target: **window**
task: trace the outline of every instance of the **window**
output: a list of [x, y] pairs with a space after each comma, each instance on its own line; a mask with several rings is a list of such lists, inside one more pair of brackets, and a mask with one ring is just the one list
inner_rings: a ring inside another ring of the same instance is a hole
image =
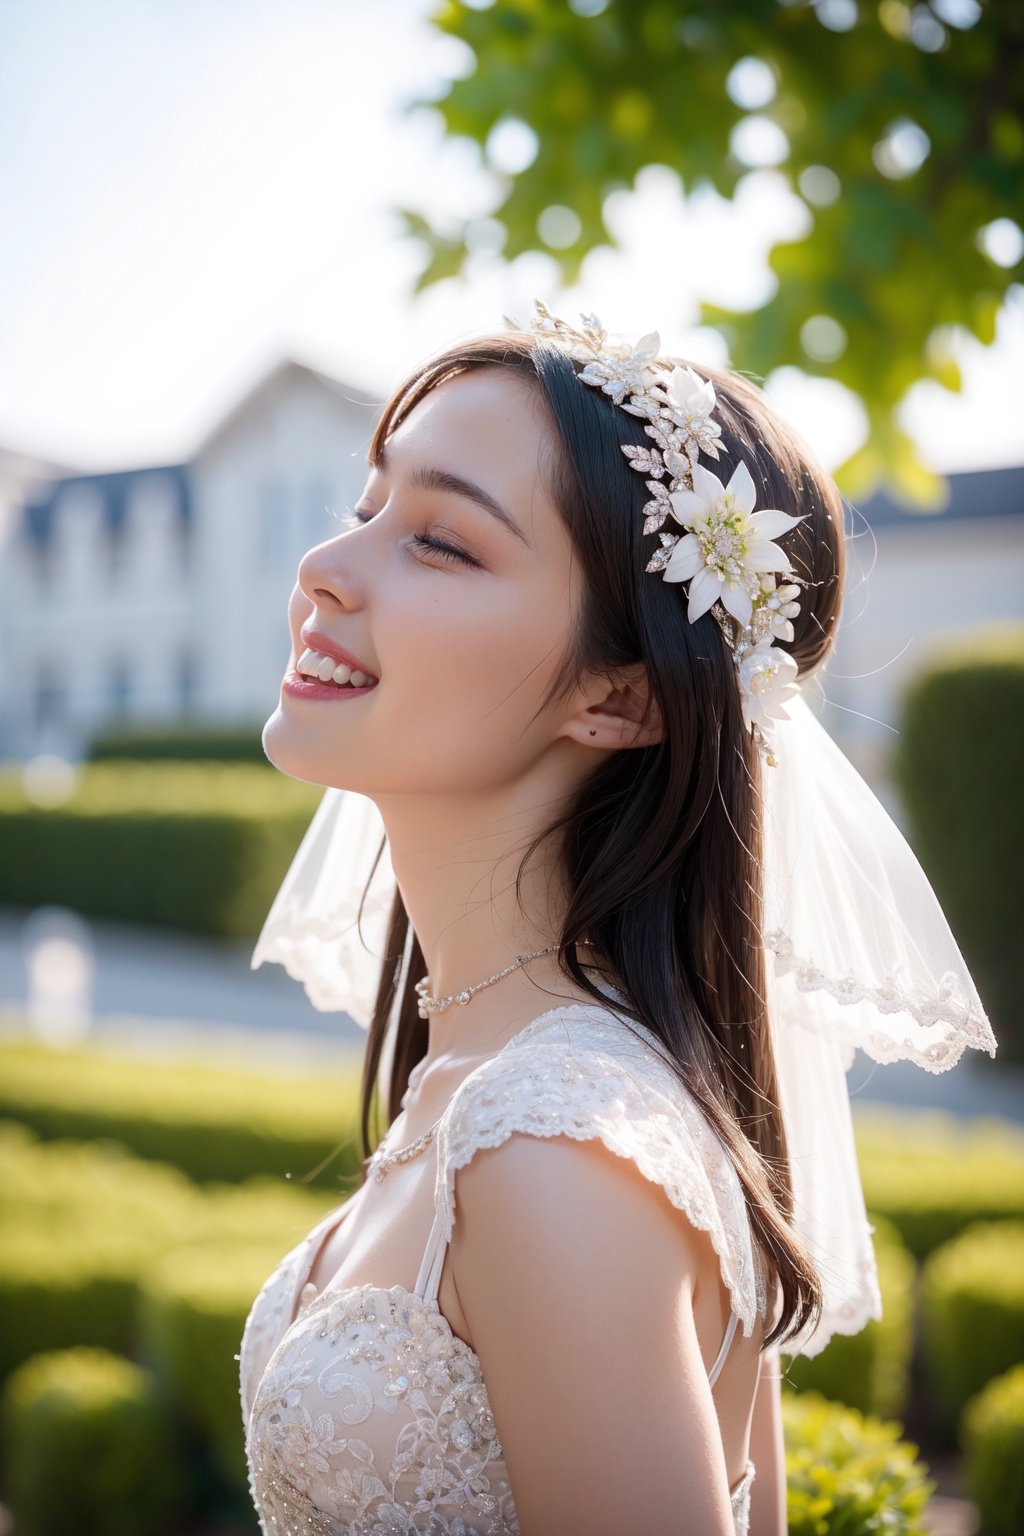
[[116, 717], [122, 717], [127, 713], [130, 701], [131, 680], [129, 667], [127, 663], [119, 659], [114, 659], [108, 667], [107, 680], [107, 700], [109, 713]]
[[52, 542], [35, 542], [32, 547], [31, 558], [36, 595], [40, 597], [47, 595], [53, 585], [53, 561]]
[[39, 664], [36, 676], [34, 704], [36, 727], [41, 728], [59, 722], [64, 712], [66, 692], [62, 674], [55, 663], [49, 660], [43, 660]]
[[107, 573], [109, 585], [113, 586], [117, 584], [124, 565], [125, 548], [123, 530], [110, 530], [106, 534]]
[[287, 490], [282, 480], [275, 477], [264, 485], [261, 496], [258, 556], [261, 564], [267, 569], [279, 568], [286, 562], [289, 553], [287, 532], [288, 502]]
[[186, 648], [179, 653], [177, 663], [176, 691], [179, 715], [187, 716], [191, 713], [195, 698], [197, 674], [195, 659], [191, 652]]

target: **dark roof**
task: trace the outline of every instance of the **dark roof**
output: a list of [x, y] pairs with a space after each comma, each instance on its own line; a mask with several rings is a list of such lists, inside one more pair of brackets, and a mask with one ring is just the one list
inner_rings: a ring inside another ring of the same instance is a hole
[[[57, 505], [66, 487], [85, 485], [98, 490], [102, 496], [107, 532], [116, 537], [123, 527], [130, 488], [144, 476], [155, 475], [173, 478], [176, 487], [178, 511], [183, 529], [190, 524], [192, 513], [189, 463], [100, 473], [64, 475], [51, 479], [44, 489], [35, 488], [23, 507], [22, 523], [26, 536], [36, 545], [42, 547], [50, 543]], [[346, 408], [378, 410], [380, 403], [364, 392], [308, 365], [284, 357], [268, 370], [231, 409], [200, 444], [193, 455], [193, 461], [237, 421], [261, 395], [287, 377], [304, 377], [313, 380]], [[367, 413], [367, 430], [371, 424], [371, 415]]]
[[907, 507], [880, 492], [858, 505], [853, 519], [854, 532], [862, 528], [861, 517], [874, 529], [882, 527], [935, 526], [949, 520], [1024, 516], [1024, 466], [954, 473], [947, 476], [949, 491], [949, 502], [939, 510]]
[[191, 492], [187, 465], [177, 464], [166, 466], [148, 466], [131, 470], [67, 476], [50, 483], [44, 494], [25, 504], [23, 511], [23, 527], [28, 538], [38, 546], [45, 546], [51, 539], [58, 504], [65, 491], [72, 487], [86, 486], [99, 492], [102, 501], [106, 530], [113, 538], [120, 534], [124, 525], [128, 497], [133, 487], [147, 477], [158, 476], [171, 481], [176, 493], [177, 512], [183, 529], [188, 527], [192, 514]]

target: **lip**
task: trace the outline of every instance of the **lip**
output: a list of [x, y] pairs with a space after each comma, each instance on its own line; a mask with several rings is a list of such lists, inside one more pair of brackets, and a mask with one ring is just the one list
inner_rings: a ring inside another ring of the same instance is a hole
[[376, 681], [361, 688], [341, 688], [310, 679], [294, 670], [289, 670], [282, 681], [282, 692], [299, 699], [327, 699], [341, 701], [363, 697], [374, 690], [377, 685]]
[[372, 670], [359, 659], [339, 646], [323, 633], [313, 629], [303, 628], [300, 632], [300, 639], [304, 648], [309, 648], [316, 651], [365, 674], [376, 684], [379, 680]]

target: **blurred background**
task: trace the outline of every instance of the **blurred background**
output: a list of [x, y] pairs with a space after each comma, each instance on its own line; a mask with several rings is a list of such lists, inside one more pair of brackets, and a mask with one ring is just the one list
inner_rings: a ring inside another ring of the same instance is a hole
[[[940, 1492], [926, 1500], [919, 1463], [893, 1450], [884, 1497], [912, 1530], [1024, 1529], [991, 1444], [1024, 1432], [1024, 1262], [1024, 1041], [1019, 885], [1024, 829], [1024, 30], [1019, 8], [961, 0], [726, 0], [377, 0], [0, 0], [0, 905], [0, 1225], [0, 1332], [8, 1339], [1, 1489], [25, 1530], [80, 1531], [44, 1468], [62, 1429], [52, 1383], [78, 1374], [77, 1425], [142, 1413], [157, 1438], [175, 1424], [183, 1468], [166, 1491], [97, 1515], [97, 1529], [248, 1529], [233, 1357], [250, 1300], [266, 1274], [357, 1174], [353, 1111], [362, 1033], [347, 1018], [319, 1013], [280, 967], [249, 968], [254, 940], [321, 793], [270, 768], [259, 745], [290, 652], [285, 609], [301, 554], [331, 535], [360, 492], [375, 413], [390, 387], [436, 347], [528, 315], [536, 295], [570, 318], [583, 309], [628, 335], [659, 328], [665, 351], [751, 374], [837, 478], [846, 500], [849, 572], [839, 644], [811, 702], [911, 839], [970, 962], [1001, 1047], [995, 1062], [975, 1051], [942, 1077], [857, 1057], [849, 1079], [876, 1239], [883, 1246], [887, 1320], [795, 1367], [788, 1436], [835, 1474], [827, 1490], [791, 1468], [791, 1529], [801, 1529], [803, 1500], [830, 1498], [835, 1529], [858, 1530], [837, 1419], [812, 1396], [901, 1423], [924, 1446]], [[224, 1357], [212, 1396], [196, 1386], [195, 1340]], [[878, 1454], [868, 1418], [853, 1437], [865, 1457]]]

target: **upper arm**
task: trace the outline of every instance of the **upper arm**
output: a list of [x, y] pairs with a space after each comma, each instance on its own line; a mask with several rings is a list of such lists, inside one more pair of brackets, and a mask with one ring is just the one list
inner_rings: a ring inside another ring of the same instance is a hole
[[693, 1291], [704, 1248], [685, 1215], [635, 1165], [597, 1141], [515, 1135], [493, 1150], [480, 1152], [458, 1174], [459, 1211], [451, 1243], [456, 1287], [482, 1367], [524, 1536], [615, 1536], [641, 1527], [650, 1536], [677, 1536], [682, 1525], [705, 1536], [726, 1536], [733, 1528], [723, 1447], [691, 1311]]

